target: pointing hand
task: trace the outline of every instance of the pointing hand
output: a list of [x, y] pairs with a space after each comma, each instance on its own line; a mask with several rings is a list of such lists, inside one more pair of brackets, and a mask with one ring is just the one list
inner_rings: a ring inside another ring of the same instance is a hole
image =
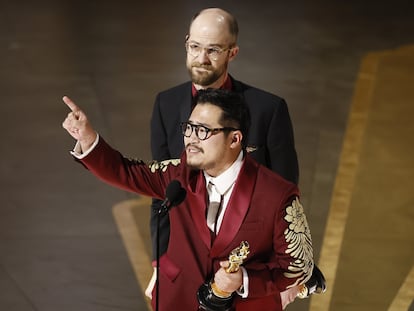
[[96, 138], [96, 133], [89, 122], [84, 112], [68, 97], [64, 95], [63, 100], [68, 107], [70, 108], [71, 112], [69, 112], [66, 118], [62, 124], [63, 128], [66, 129], [69, 134], [80, 143], [82, 150], [85, 151], [93, 144]]

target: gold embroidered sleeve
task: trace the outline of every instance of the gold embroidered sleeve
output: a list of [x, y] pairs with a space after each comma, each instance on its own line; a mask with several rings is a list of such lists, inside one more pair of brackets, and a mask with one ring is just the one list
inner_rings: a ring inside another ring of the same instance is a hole
[[305, 282], [310, 278], [313, 268], [313, 250], [310, 231], [304, 211], [303, 207], [300, 202], [298, 197], [295, 197], [291, 204], [286, 207], [286, 215], [284, 219], [287, 221], [288, 225], [284, 233], [285, 239], [288, 245], [286, 251], [293, 259], [290, 263], [288, 269], [290, 271], [283, 274], [288, 278], [297, 278], [296, 282], [288, 287], [292, 287]]
[[169, 165], [178, 166], [180, 163], [180, 159], [168, 159], [170, 160], [158, 161], [153, 161], [149, 163], [149, 168], [152, 173], [154, 173], [158, 171], [165, 172], [167, 169]]

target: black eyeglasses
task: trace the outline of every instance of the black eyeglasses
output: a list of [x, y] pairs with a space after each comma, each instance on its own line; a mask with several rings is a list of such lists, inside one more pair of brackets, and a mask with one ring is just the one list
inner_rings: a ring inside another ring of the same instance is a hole
[[227, 127], [217, 128], [211, 129], [207, 127], [206, 126], [193, 124], [189, 122], [182, 122], [181, 125], [182, 133], [185, 137], [189, 137], [192, 135], [193, 131], [195, 131], [197, 138], [201, 140], [205, 140], [211, 137], [212, 135], [222, 131], [234, 131], [238, 130], [238, 129], [231, 127]]

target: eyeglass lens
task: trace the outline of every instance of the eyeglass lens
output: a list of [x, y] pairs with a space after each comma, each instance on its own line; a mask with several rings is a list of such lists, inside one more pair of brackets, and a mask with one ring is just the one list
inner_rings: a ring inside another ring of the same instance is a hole
[[196, 125], [188, 123], [183, 123], [182, 126], [182, 131], [184, 136], [189, 137], [190, 137], [193, 131], [194, 129], [195, 131], [196, 135], [200, 140], [204, 140], [208, 137], [208, 133], [211, 131], [209, 129], [201, 125]]
[[224, 49], [217, 47], [204, 47], [200, 45], [193, 43], [186, 42], [186, 46], [187, 52], [194, 57], [198, 57], [200, 55], [203, 50], [205, 50], [209, 58], [215, 61], [219, 58], [220, 54], [225, 51], [229, 49], [228, 48]]

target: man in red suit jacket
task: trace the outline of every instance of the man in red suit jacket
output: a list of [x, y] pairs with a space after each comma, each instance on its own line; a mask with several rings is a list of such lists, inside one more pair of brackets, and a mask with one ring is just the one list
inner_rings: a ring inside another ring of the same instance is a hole
[[[250, 120], [249, 112], [241, 96], [230, 91], [209, 89], [198, 93], [196, 104], [187, 122], [181, 124], [185, 150], [180, 159], [146, 163], [126, 158], [107, 144], [92, 128], [85, 114], [68, 98], [64, 96], [64, 100], [71, 110], [62, 125], [77, 141], [73, 154], [97, 177], [116, 187], [141, 194], [162, 199], [170, 182], [177, 179], [186, 191], [186, 199], [170, 211], [171, 230], [168, 248], [160, 259], [159, 300], [159, 310], [171, 310], [172, 306], [184, 311], [195, 311], [199, 309], [197, 291], [204, 282], [211, 280], [219, 292], [234, 293], [232, 309], [237, 311], [252, 310], [282, 310], [281, 292], [305, 283], [311, 275], [313, 267], [313, 255], [310, 232], [299, 197], [297, 186], [253, 160], [245, 150]], [[250, 252], [238, 271], [232, 273], [227, 272], [229, 254], [244, 241], [249, 242]], [[221, 196], [221, 204], [214, 225], [207, 224], [208, 206], [212, 196], [209, 182], [213, 183]], [[153, 307], [157, 299], [153, 299]]]

